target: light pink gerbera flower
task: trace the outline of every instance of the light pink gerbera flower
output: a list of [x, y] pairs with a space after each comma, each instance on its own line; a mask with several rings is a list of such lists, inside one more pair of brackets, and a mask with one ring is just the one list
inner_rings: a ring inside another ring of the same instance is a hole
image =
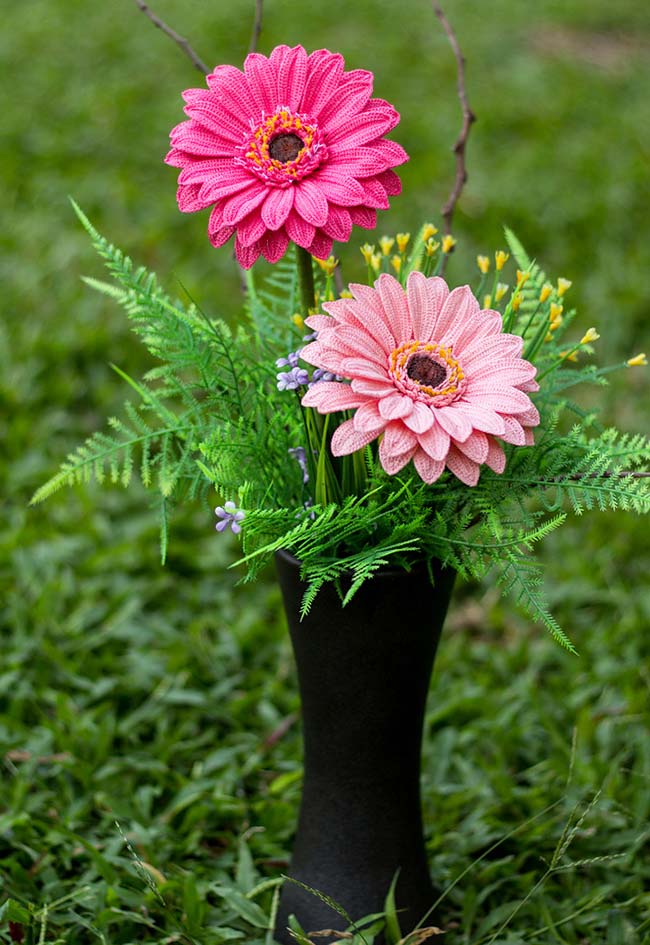
[[181, 168], [177, 197], [180, 210], [190, 212], [213, 206], [208, 231], [213, 246], [221, 246], [234, 234], [237, 260], [246, 269], [262, 254], [273, 263], [285, 253], [290, 239], [320, 259], [329, 257], [333, 240], [347, 241], [355, 224], [367, 229], [376, 226], [376, 210], [389, 207], [388, 196], [400, 193], [401, 183], [392, 168], [409, 160], [401, 145], [382, 137], [397, 125], [400, 116], [388, 102], [372, 97], [373, 73], [362, 70], [344, 71], [344, 58], [323, 49], [308, 55], [303, 47], [276, 46], [269, 58], [257, 53], [247, 55], [243, 72], [229, 65], [220, 65], [207, 77], [208, 89], [189, 89], [183, 94], [189, 119], [171, 130], [172, 148], [165, 160], [170, 165]]
[[354, 297], [323, 304], [329, 315], [310, 316], [305, 322], [317, 332], [317, 339], [302, 349], [301, 359], [352, 381], [313, 384], [301, 402], [323, 413], [354, 409], [355, 415], [337, 428], [330, 444], [335, 456], [353, 453], [380, 436], [379, 459], [388, 474], [395, 474], [412, 459], [420, 478], [431, 484], [447, 469], [469, 487], [477, 484], [481, 463], [502, 474], [506, 456], [496, 438], [515, 445], [532, 445], [532, 428], [539, 423], [539, 414], [527, 393], [540, 389], [534, 378], [537, 368], [520, 357], [524, 340], [519, 336], [503, 333], [500, 313], [481, 309], [468, 285], [450, 291], [444, 279], [411, 272], [405, 291], [391, 275], [381, 275], [374, 286], [350, 285]]

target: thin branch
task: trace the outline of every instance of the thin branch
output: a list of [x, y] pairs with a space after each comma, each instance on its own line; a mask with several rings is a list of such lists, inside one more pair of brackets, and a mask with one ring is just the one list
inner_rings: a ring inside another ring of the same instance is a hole
[[194, 51], [188, 40], [184, 38], [177, 33], [155, 14], [143, 0], [135, 0], [136, 5], [151, 21], [155, 26], [168, 36], [179, 46], [192, 62], [196, 69], [200, 71], [203, 75], [207, 75], [211, 71]]
[[256, 0], [255, 17], [249, 50], [249, 54], [257, 51], [257, 45], [262, 28], [263, 6], [263, 0]]
[[[463, 116], [463, 121], [461, 131], [453, 149], [456, 159], [456, 172], [454, 184], [447, 201], [441, 211], [444, 222], [445, 234], [450, 234], [454, 210], [468, 176], [465, 161], [465, 154], [467, 142], [472, 124], [476, 121], [476, 117], [469, 105], [465, 85], [465, 59], [460, 49], [456, 36], [443, 11], [439, 4], [433, 0], [433, 8], [436, 16], [441, 23], [451, 46], [458, 65], [458, 81], [457, 88]], [[447, 259], [445, 255], [443, 266]]]

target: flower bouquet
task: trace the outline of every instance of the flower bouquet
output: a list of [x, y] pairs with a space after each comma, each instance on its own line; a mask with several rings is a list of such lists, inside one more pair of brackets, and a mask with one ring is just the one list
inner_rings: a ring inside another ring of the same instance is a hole
[[[132, 391], [122, 417], [82, 445], [33, 499], [39, 502], [60, 487], [92, 479], [128, 485], [136, 474], [157, 495], [164, 561], [171, 513], [184, 501], [211, 503], [217, 494], [216, 529], [238, 535], [245, 580], [250, 580], [275, 556], [295, 571], [294, 640], [321, 598], [332, 625], [347, 613], [370, 614], [382, 574], [410, 576], [440, 594], [438, 633], [455, 573], [480, 578], [493, 566], [502, 589], [569, 650], [574, 646], [546, 606], [534, 544], [585, 509], [625, 509], [644, 514], [650, 507], [648, 439], [601, 426], [595, 411], [586, 412], [571, 399], [577, 384], [605, 384], [610, 372], [647, 363], [642, 353], [620, 364], [599, 366], [591, 360], [598, 332], [574, 333], [574, 310], [566, 306], [569, 280], [550, 278], [508, 229], [507, 248], [477, 258], [477, 273], [453, 288], [444, 277], [456, 241], [451, 234], [451, 206], [440, 229], [425, 220], [413, 232], [370, 238], [361, 246], [368, 281], [346, 285], [332, 243], [348, 244], [357, 228], [375, 230], [377, 213], [401, 190], [396, 168], [409, 159], [400, 144], [388, 138], [400, 119], [392, 104], [373, 96], [372, 73], [346, 69], [340, 54], [279, 46], [269, 55], [249, 54], [242, 69], [221, 65], [207, 76], [207, 87], [185, 91], [187, 119], [173, 129], [167, 163], [179, 169], [177, 202], [182, 212], [209, 211], [208, 236], [215, 248], [233, 241], [244, 284], [242, 321], [233, 326], [203, 310], [197, 300], [170, 298], [153, 276], [100, 236], [78, 206], [74, 207], [114, 281], [85, 280], [118, 302], [157, 363], [141, 381], [119, 372]], [[392, 584], [387, 597], [404, 609], [414, 597], [420, 608], [435, 604], [408, 585]], [[424, 680], [414, 722], [416, 746], [434, 648], [423, 654]], [[275, 267], [262, 278], [252, 268], [261, 256]], [[416, 612], [413, 619], [430, 635], [428, 613]]]

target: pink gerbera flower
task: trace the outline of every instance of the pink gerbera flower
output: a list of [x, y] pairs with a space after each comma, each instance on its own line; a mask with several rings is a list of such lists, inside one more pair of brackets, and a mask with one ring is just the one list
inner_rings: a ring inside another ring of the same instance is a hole
[[213, 246], [222, 246], [234, 233], [237, 260], [246, 269], [262, 254], [273, 263], [285, 253], [290, 239], [320, 259], [329, 257], [333, 240], [348, 241], [353, 223], [367, 229], [376, 226], [376, 209], [389, 207], [388, 196], [400, 193], [401, 183], [392, 168], [409, 159], [401, 145], [383, 138], [399, 121], [398, 113], [386, 100], [371, 98], [373, 74], [363, 70], [344, 71], [344, 57], [321, 49], [308, 56], [303, 47], [276, 46], [269, 58], [257, 53], [247, 55], [243, 72], [229, 65], [218, 66], [207, 78], [209, 89], [188, 89], [184, 94], [189, 119], [171, 130], [172, 147], [165, 162], [181, 169], [177, 197], [180, 210], [190, 212], [213, 206], [208, 229]]
[[382, 274], [372, 287], [351, 284], [354, 299], [342, 299], [322, 305], [329, 315], [310, 316], [305, 322], [318, 333], [317, 339], [302, 349], [301, 359], [352, 381], [315, 383], [304, 396], [301, 404], [317, 408], [322, 413], [354, 409], [354, 416], [337, 427], [330, 444], [334, 456], [352, 453], [380, 436], [379, 457], [385, 471], [394, 475], [412, 459], [419, 476], [428, 484], [437, 480], [446, 468], [469, 487], [477, 484], [481, 463], [502, 474], [506, 456], [497, 438], [513, 445], [532, 445], [532, 428], [539, 423], [539, 414], [527, 393], [538, 390], [534, 366], [520, 357], [524, 340], [519, 336], [503, 333], [500, 313], [488, 309], [482, 312], [468, 285], [450, 290], [442, 277], [427, 278], [418, 271], [410, 273], [405, 291], [393, 276]]

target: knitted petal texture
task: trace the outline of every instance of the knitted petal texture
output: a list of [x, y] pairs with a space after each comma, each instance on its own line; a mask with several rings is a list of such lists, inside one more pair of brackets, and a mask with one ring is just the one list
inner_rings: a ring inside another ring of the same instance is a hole
[[354, 297], [323, 304], [328, 316], [314, 315], [305, 322], [317, 332], [316, 339], [301, 349], [301, 359], [347, 380], [315, 383], [302, 398], [302, 404], [326, 413], [344, 409], [355, 409], [354, 416], [339, 426], [330, 442], [333, 454], [338, 456], [354, 452], [379, 437], [379, 459], [386, 472], [394, 475], [412, 461], [419, 476], [427, 483], [434, 483], [446, 469], [468, 486], [477, 485], [482, 464], [499, 474], [504, 472], [506, 457], [499, 440], [517, 446], [533, 445], [532, 428], [539, 424], [539, 413], [528, 395], [540, 388], [535, 380], [536, 368], [521, 357], [523, 339], [503, 332], [501, 314], [492, 310], [481, 310], [468, 285], [451, 290], [440, 276], [428, 278], [418, 271], [410, 273], [405, 290], [393, 276], [383, 273], [372, 287], [354, 284], [349, 287]]
[[177, 204], [184, 213], [213, 207], [207, 234], [215, 247], [223, 245], [234, 233], [236, 258], [247, 269], [261, 256], [274, 263], [285, 253], [289, 239], [322, 260], [330, 255], [333, 241], [347, 242], [353, 226], [374, 229], [377, 209], [389, 207], [388, 197], [400, 193], [400, 181], [392, 169], [409, 159], [402, 146], [383, 137], [398, 124], [399, 115], [388, 102], [372, 97], [373, 74], [363, 70], [345, 71], [343, 57], [320, 49], [308, 55], [303, 47], [276, 46], [269, 58], [257, 53], [247, 55], [243, 72], [229, 65], [218, 66], [207, 78], [208, 89], [188, 89], [184, 94], [188, 119], [175, 127], [170, 134], [172, 147], [164, 160], [179, 169]]

